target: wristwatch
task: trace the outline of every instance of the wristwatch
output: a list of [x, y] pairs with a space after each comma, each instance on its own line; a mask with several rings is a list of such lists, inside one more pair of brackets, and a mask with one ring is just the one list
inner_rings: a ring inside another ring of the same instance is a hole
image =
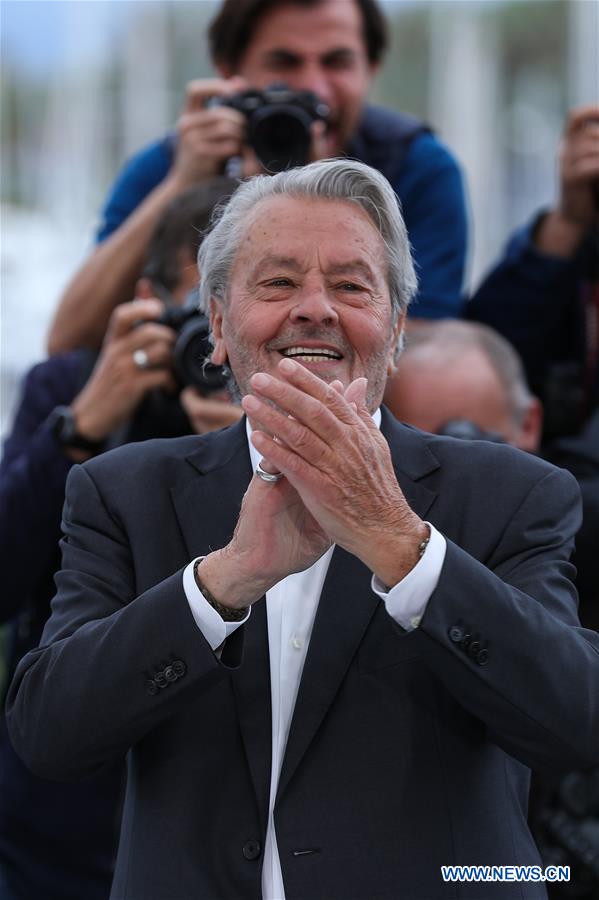
[[65, 447], [80, 449], [95, 454], [102, 452], [105, 447], [105, 441], [96, 441], [88, 439], [78, 433], [76, 427], [75, 416], [70, 406], [57, 406], [52, 411], [48, 417], [46, 423], [52, 433], [60, 444]]

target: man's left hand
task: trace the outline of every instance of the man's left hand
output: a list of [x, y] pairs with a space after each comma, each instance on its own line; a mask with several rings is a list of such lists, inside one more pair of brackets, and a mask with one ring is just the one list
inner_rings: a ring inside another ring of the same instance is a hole
[[396, 479], [387, 442], [374, 423], [364, 401], [366, 379], [355, 379], [343, 394], [292, 360], [282, 360], [278, 368], [278, 378], [257, 372], [251, 379], [253, 394], [244, 397], [242, 404], [253, 425], [252, 441], [260, 453], [289, 480], [314, 518], [334, 542], [359, 558], [390, 588], [400, 581], [417, 562], [419, 545], [428, 535], [428, 528], [409, 507]]

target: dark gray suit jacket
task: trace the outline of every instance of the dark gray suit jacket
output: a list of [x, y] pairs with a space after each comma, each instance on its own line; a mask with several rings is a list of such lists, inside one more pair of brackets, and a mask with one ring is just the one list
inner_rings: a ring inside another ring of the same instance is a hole
[[[384, 410], [382, 428], [390, 444], [398, 478], [411, 507], [441, 530], [449, 542], [440, 580], [418, 629], [405, 634], [370, 589], [370, 572], [355, 558], [336, 548], [320, 600], [280, 778], [275, 820], [287, 900], [434, 900], [438, 898], [544, 897], [542, 884], [443, 884], [440, 864], [536, 864], [539, 858], [525, 823], [529, 767], [582, 767], [599, 758], [599, 635], [579, 628], [568, 560], [579, 521], [577, 486], [569, 474], [503, 445], [438, 438], [398, 424]], [[269, 663], [264, 600], [256, 603], [249, 621], [226, 642], [220, 662], [195, 625], [182, 586], [182, 570], [190, 559], [229, 542], [251, 473], [244, 423], [212, 435], [126, 446], [72, 470], [64, 513], [63, 569], [57, 578], [58, 592], [40, 647], [25, 658], [16, 675], [9, 701], [9, 722], [14, 743], [30, 767], [45, 777], [81, 778], [128, 754], [129, 779], [113, 895], [114, 900], [258, 900], [267, 819], [271, 744]]]

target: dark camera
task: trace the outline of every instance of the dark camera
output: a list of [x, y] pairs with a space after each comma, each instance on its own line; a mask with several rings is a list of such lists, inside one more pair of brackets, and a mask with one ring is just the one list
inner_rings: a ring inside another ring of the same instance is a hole
[[246, 139], [264, 168], [271, 172], [279, 172], [291, 167], [303, 165], [308, 162], [311, 139], [310, 127], [315, 120], [328, 121], [329, 107], [312, 91], [293, 91], [284, 84], [273, 84], [264, 90], [250, 89], [225, 98], [211, 98], [209, 106], [228, 106], [244, 114], [247, 120]]
[[182, 307], [169, 307], [156, 322], [167, 326], [178, 332], [173, 351], [173, 369], [182, 385], [193, 385], [204, 395], [226, 388], [227, 382], [222, 366], [217, 366], [208, 361], [212, 348], [209, 338], [209, 322], [207, 317], [194, 307], [186, 305]]

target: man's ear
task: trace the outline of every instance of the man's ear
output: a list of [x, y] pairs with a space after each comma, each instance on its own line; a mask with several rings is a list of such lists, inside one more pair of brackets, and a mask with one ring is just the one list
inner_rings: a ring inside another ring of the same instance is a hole
[[527, 452], [538, 453], [541, 440], [543, 421], [543, 407], [539, 399], [535, 397], [531, 397], [528, 408], [523, 418], [515, 444], [518, 448]]
[[396, 364], [403, 346], [404, 333], [404, 328], [406, 317], [405, 312], [400, 314], [393, 328], [393, 338], [390, 346], [387, 364], [387, 374], [389, 377], [394, 375], [396, 370]]
[[216, 365], [224, 365], [227, 361], [227, 355], [226, 344], [223, 332], [223, 315], [222, 302], [216, 298], [212, 297], [210, 301], [210, 326], [214, 344], [214, 348], [211, 355], [211, 362]]

